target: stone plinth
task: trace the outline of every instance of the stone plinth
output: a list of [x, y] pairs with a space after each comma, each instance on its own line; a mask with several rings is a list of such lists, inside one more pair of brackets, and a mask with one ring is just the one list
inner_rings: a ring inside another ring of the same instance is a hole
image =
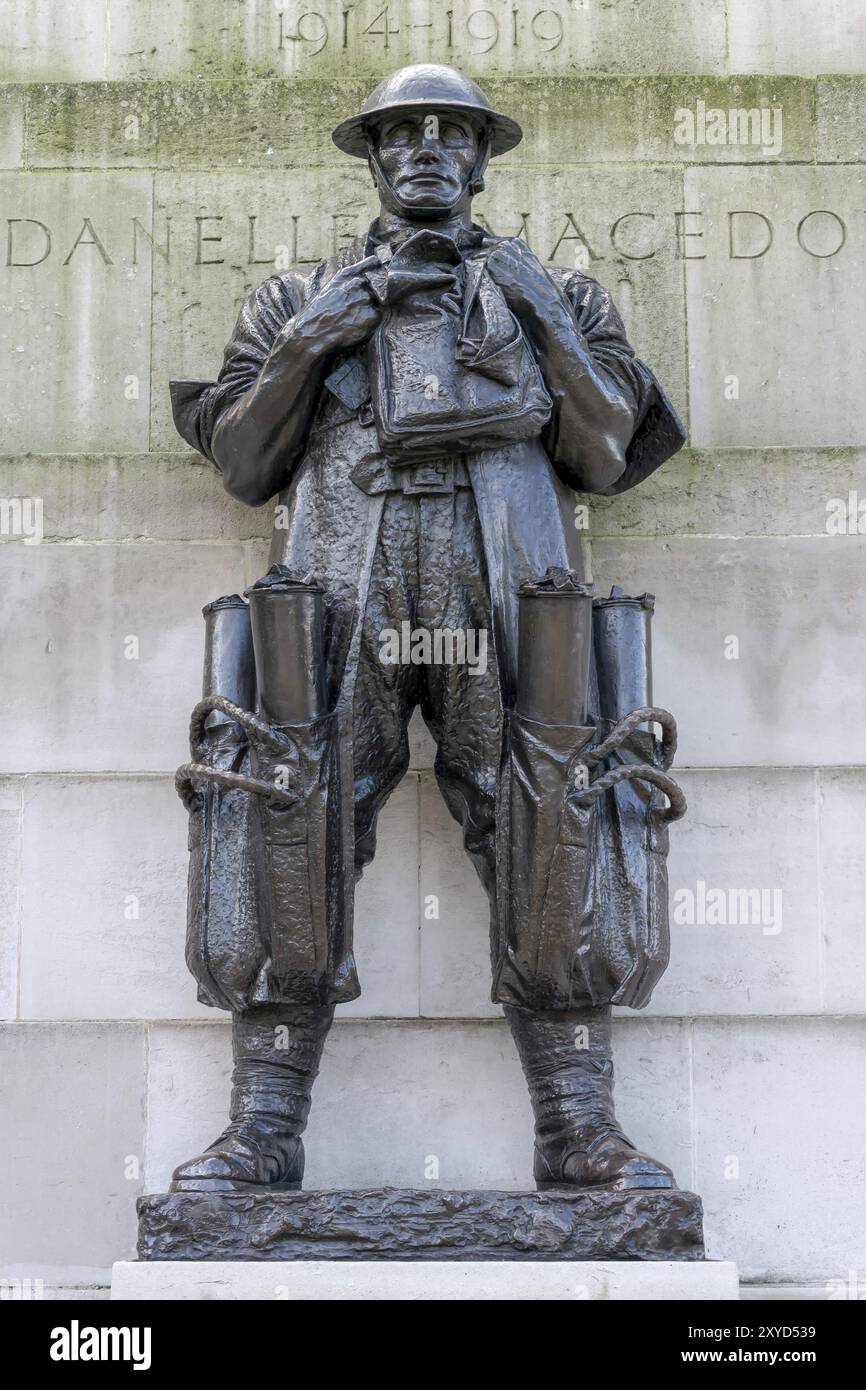
[[689, 1301], [733, 1301], [739, 1298], [737, 1266], [728, 1262], [692, 1261], [599, 1262], [518, 1260], [468, 1261], [364, 1260], [244, 1261], [180, 1261], [118, 1262], [113, 1266], [111, 1299], [123, 1301], [455, 1301], [609, 1301], [616, 1300]]
[[418, 1261], [703, 1261], [702, 1203], [696, 1195], [678, 1190], [513, 1192], [386, 1189], [330, 1190], [289, 1193], [184, 1193], [151, 1195], [139, 1198], [139, 1258], [143, 1261], [279, 1261], [283, 1260]]

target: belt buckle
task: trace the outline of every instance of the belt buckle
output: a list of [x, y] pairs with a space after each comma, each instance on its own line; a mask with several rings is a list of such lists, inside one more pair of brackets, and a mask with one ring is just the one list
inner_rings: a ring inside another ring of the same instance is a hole
[[453, 461], [444, 459], [441, 464], [429, 464], [419, 463], [408, 468], [403, 478], [403, 490], [405, 495], [446, 494], [453, 492]]

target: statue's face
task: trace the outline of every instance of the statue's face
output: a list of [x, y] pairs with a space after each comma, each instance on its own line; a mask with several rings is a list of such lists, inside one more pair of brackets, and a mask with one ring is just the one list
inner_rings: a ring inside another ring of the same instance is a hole
[[377, 130], [372, 146], [389, 184], [405, 208], [451, 208], [466, 191], [479, 154], [479, 129], [469, 118], [434, 109], [429, 112], [407, 113], [384, 120]]

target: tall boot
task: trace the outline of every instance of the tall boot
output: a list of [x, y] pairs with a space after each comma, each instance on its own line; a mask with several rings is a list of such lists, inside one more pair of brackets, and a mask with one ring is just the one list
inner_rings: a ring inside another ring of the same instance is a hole
[[609, 1007], [589, 1008], [565, 1012], [533, 1012], [510, 1005], [504, 1006], [528, 1085], [536, 1123], [534, 1174], [538, 1190], [555, 1187], [668, 1188], [676, 1186], [672, 1172], [661, 1163], [638, 1151], [618, 1126], [613, 1105], [613, 1067], [611, 1059], [611, 1012]]
[[271, 1191], [300, 1189], [304, 1170], [303, 1132], [310, 1109], [312, 1085], [319, 1068], [324, 1043], [333, 1018], [333, 1006], [315, 1009], [266, 1004], [233, 1014], [232, 1030], [234, 1064], [229, 1126], [202, 1154], [179, 1166], [172, 1176], [171, 1191]]

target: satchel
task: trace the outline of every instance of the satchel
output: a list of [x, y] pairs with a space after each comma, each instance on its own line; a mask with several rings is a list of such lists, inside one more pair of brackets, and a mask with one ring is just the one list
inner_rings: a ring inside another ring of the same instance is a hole
[[484, 250], [464, 259], [452, 237], [425, 229], [413, 235], [394, 252], [385, 268], [366, 272], [369, 285], [383, 307], [383, 318], [369, 342], [368, 357], [372, 410], [382, 452], [397, 465], [449, 454], [479, 451], [538, 436], [550, 418], [552, 404], [540, 370], [521, 327], [487, 269]]

